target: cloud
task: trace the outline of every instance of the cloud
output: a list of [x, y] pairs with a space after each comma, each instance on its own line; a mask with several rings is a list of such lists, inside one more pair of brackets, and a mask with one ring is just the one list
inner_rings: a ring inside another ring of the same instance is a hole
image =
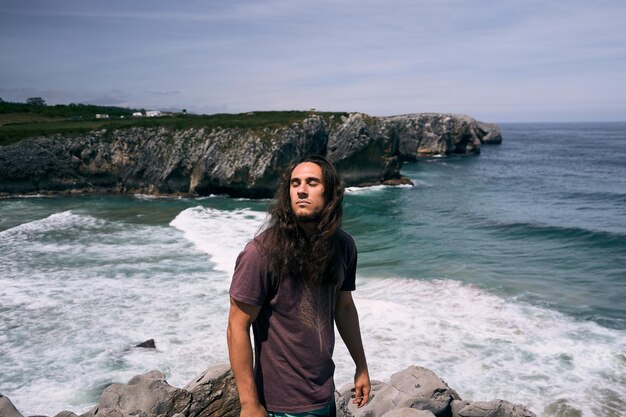
[[[613, 105], [606, 111], [623, 115], [622, 85], [626, 62], [626, 2], [601, 0], [592, 3], [575, 0], [565, 3], [535, 1], [391, 0], [387, 1], [359, 0], [307, 2], [300, 0], [210, 2], [190, 1], [174, 5], [168, 1], [140, 2], [115, 1], [104, 3], [61, 0], [54, 3], [40, 1], [5, 3], [0, 8], [0, 48], [12, 57], [0, 63], [0, 87], [62, 92], [71, 101], [127, 102], [140, 107], [192, 106], [240, 111], [313, 107], [337, 110], [359, 110], [377, 114], [404, 113], [418, 111], [446, 111], [485, 115], [489, 118], [516, 117], [532, 108], [565, 109], [580, 115], [603, 100]], [[127, 95], [109, 93], [116, 88]]]
[[146, 90], [142, 92], [147, 95], [157, 96], [162, 97], [168, 97], [172, 96], [181, 95], [181, 91], [150, 91]]

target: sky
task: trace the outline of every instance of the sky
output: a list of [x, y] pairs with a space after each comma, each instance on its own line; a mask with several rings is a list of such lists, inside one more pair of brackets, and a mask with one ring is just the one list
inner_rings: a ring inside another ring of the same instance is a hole
[[626, 121], [626, 0], [524, 0], [343, 0], [176, 0], [0, 0], [0, 99], [21, 102], [30, 97], [42, 97], [49, 104], [87, 103], [159, 110], [187, 111], [206, 114], [274, 110], [304, 110], [362, 112], [377, 116], [427, 112], [466, 114], [485, 122]]

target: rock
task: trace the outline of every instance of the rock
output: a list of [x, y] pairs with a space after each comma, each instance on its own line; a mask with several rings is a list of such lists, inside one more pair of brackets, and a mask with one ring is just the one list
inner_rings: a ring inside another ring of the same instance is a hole
[[476, 122], [478, 128], [483, 135], [480, 138], [481, 142], [485, 144], [501, 144], [502, 140], [501, 132], [500, 128], [496, 124], [480, 122]]
[[106, 388], [100, 398], [98, 405], [81, 417], [128, 417], [132, 415], [136, 417], [144, 417], [165, 415], [170, 416], [177, 413], [185, 413], [191, 403], [191, 394], [184, 390], [170, 386], [167, 382], [163, 373], [154, 370], [145, 374], [133, 377], [127, 384], [113, 384]]
[[401, 177], [403, 178], [395, 179], [391, 179], [383, 181], [382, 182], [383, 185], [393, 186], [406, 185], [413, 185], [412, 181], [405, 177]]
[[79, 417], [128, 417], [132, 416], [137, 417], [177, 416], [182, 417], [238, 417], [240, 410], [239, 400], [231, 370], [228, 365], [219, 365], [208, 369], [183, 388], [174, 388], [166, 382], [164, 374], [158, 371], [151, 371], [143, 375], [132, 378], [127, 385], [113, 384], [106, 389], [101, 396], [98, 405]]
[[396, 143], [388, 133], [388, 127], [381, 119], [372, 117], [361, 113], [353, 113], [344, 122], [331, 132], [328, 142], [326, 155], [334, 164], [348, 186], [376, 183], [388, 179], [401, 177], [399, 172], [401, 164], [398, 160], [396, 153]]
[[154, 339], [150, 339], [136, 345], [135, 347], [142, 348], [156, 349], [156, 347]]
[[397, 408], [390, 411], [384, 414], [383, 417], [436, 417], [431, 411], [423, 410], [418, 410], [411, 408], [405, 407], [403, 408]]
[[183, 389], [191, 393], [192, 399], [192, 403], [185, 417], [205, 417], [212, 416], [237, 417], [240, 412], [240, 408], [239, 399], [233, 375], [229, 365], [219, 365], [208, 369], [187, 385]]
[[502, 400], [494, 400], [489, 402], [475, 401], [453, 401], [451, 405], [453, 417], [536, 417], [535, 414], [522, 405], [518, 405]]
[[404, 161], [414, 161], [417, 156], [424, 155], [476, 154], [480, 153], [480, 147], [482, 143], [491, 144], [501, 143], [502, 139], [500, 130], [497, 125], [480, 122], [468, 116], [462, 115], [422, 113], [409, 115], [387, 117], [387, 121], [392, 127], [393, 134], [397, 136], [399, 153]]
[[8, 397], [4, 396], [0, 393], [0, 417], [24, 417], [15, 407]]
[[[240, 412], [239, 400], [232, 372], [228, 365], [217, 365], [206, 370], [182, 389], [170, 386], [161, 372], [153, 371], [134, 377], [126, 384], [114, 384], [107, 387], [101, 396], [99, 403], [81, 417], [237, 417]], [[537, 417], [523, 405], [516, 405], [499, 399], [488, 402], [462, 401], [456, 392], [434, 373], [426, 368], [413, 366], [391, 376], [389, 383], [372, 380], [372, 394], [369, 403], [359, 410], [351, 401], [351, 384], [334, 393], [338, 417], [518, 417]], [[23, 417], [8, 399], [0, 394], [0, 417]], [[70, 411], [63, 411], [54, 417], [78, 417]]]
[[479, 122], [467, 116], [436, 114], [417, 114], [378, 118], [355, 112], [339, 121], [327, 116], [311, 114], [299, 122], [276, 128], [204, 128], [170, 129], [163, 127], [146, 128], [138, 127], [114, 130], [100, 130], [73, 137], [56, 136], [33, 138], [0, 148], [0, 194], [60, 192], [71, 193], [91, 193], [96, 192], [199, 195], [226, 194], [237, 197], [272, 197], [280, 170], [287, 164], [310, 154], [323, 154], [335, 163], [347, 186], [379, 184], [387, 182], [410, 182], [399, 173], [403, 162], [424, 154], [479, 153], [481, 142], [497, 144], [501, 137], [497, 126]]
[[62, 411], [58, 413], [53, 417], [77, 417], [79, 416], [70, 411]]
[[340, 392], [346, 403], [348, 412], [355, 417], [377, 417], [385, 414], [392, 410], [406, 408], [429, 411], [437, 417], [449, 416], [450, 412], [450, 403], [454, 400], [460, 400], [458, 394], [433, 372], [425, 368], [413, 366], [391, 376], [390, 382], [386, 384], [379, 381], [372, 381], [372, 387], [373, 397], [367, 405], [359, 409], [349, 400], [351, 394], [349, 385], [344, 387]]

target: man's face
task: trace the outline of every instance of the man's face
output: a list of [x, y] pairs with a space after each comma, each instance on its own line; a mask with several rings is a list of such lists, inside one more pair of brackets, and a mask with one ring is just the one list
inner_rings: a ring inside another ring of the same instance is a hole
[[290, 186], [291, 207], [298, 220], [304, 222], [317, 220], [317, 217], [324, 207], [325, 203], [324, 192], [324, 187], [322, 171], [319, 165], [311, 162], [305, 162], [296, 166], [291, 173]]

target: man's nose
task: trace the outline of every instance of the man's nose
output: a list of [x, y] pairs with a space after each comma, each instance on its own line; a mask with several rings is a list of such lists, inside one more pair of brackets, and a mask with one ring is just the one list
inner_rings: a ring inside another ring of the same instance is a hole
[[299, 197], [304, 197], [308, 194], [307, 187], [305, 183], [301, 183], [298, 187], [297, 189], [297, 193]]

